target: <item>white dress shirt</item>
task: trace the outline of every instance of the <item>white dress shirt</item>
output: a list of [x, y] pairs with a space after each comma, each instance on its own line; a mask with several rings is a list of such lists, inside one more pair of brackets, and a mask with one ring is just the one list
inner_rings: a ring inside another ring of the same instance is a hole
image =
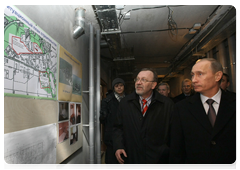
[[221, 97], [222, 92], [220, 88], [219, 90], [213, 97], [209, 98], [201, 94], [200, 95], [201, 100], [204, 108], [206, 112], [207, 115], [209, 108], [209, 107], [208, 103], [205, 102], [209, 99], [213, 99], [215, 102], [212, 104], [214, 109], [216, 113], [216, 115], [217, 115], [220, 103]]
[[[150, 105], [153, 93], [147, 98], [145, 98], [145, 100], [147, 101], [147, 105], [149, 108], [149, 104]], [[142, 96], [139, 96], [139, 102], [141, 106], [141, 113], [143, 110], [143, 104], [142, 100], [144, 99]], [[146, 112], [145, 112], [143, 116], [145, 116]]]

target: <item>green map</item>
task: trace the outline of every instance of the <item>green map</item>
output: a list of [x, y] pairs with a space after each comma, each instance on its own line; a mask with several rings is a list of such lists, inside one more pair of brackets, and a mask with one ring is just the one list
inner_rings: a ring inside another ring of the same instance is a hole
[[29, 19], [16, 8], [12, 6], [7, 6], [4, 11], [4, 91], [5, 95], [18, 95], [31, 96], [35, 97], [57, 99], [57, 68], [58, 46], [56, 42], [52, 39], [43, 31], [38, 27]]

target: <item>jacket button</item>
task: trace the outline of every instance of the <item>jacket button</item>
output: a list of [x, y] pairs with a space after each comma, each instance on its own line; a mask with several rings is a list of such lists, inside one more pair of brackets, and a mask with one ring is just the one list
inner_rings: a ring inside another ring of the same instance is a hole
[[140, 121], [142, 121], [142, 117], [140, 117]]
[[213, 145], [216, 145], [216, 142], [215, 141], [211, 141], [212, 146]]

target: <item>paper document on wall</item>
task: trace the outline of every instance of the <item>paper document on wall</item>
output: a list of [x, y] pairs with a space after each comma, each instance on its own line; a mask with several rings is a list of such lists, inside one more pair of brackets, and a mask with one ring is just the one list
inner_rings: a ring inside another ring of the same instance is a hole
[[56, 136], [57, 138], [56, 131], [56, 124], [49, 124], [51, 125], [47, 125], [20, 131], [4, 134], [4, 158], [7, 164], [55, 164], [56, 162]]

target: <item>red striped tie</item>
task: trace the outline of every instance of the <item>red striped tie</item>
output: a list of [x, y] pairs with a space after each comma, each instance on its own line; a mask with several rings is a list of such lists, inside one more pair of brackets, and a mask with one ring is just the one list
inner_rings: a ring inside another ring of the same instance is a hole
[[148, 102], [144, 99], [142, 99], [143, 104], [142, 108], [143, 106], [142, 113], [144, 115], [148, 108], [147, 103]]

